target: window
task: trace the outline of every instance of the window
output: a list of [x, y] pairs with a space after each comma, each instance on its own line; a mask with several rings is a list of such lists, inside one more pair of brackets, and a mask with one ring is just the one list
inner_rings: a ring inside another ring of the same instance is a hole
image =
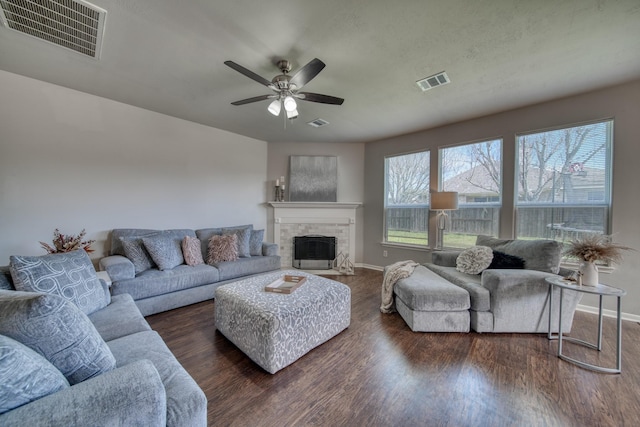
[[516, 204], [517, 222], [516, 234], [520, 238], [545, 238], [563, 241], [573, 239], [585, 233], [609, 233], [608, 221], [611, 197], [612, 120], [536, 133], [518, 135], [517, 140], [517, 149], [518, 157], [516, 174], [518, 193]]
[[423, 246], [428, 246], [428, 214], [430, 171], [430, 155], [429, 151], [415, 153], [385, 158], [385, 223], [384, 242]]
[[440, 185], [441, 191], [453, 191], [458, 192], [459, 202], [459, 209], [449, 212], [449, 221], [443, 237], [443, 243], [445, 247], [469, 247], [475, 245], [476, 236], [480, 234], [498, 236], [501, 199], [502, 178], [501, 169], [502, 140], [496, 139], [440, 149]]

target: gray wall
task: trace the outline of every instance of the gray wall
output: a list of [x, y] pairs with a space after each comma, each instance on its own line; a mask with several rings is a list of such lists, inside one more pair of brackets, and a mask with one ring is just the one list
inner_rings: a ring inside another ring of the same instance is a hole
[[88, 238], [97, 240], [92, 258], [97, 259], [103, 254], [108, 233], [111, 229], [121, 227], [168, 228], [198, 228], [250, 223], [261, 228], [266, 227], [266, 169], [267, 143], [24, 77], [0, 71], [0, 85], [3, 89], [0, 105], [0, 245], [0, 265], [7, 265], [12, 254], [35, 255], [44, 254], [37, 241], [50, 242], [54, 228], [59, 228], [64, 233], [76, 234], [86, 227]]
[[[365, 175], [364, 262], [370, 265], [381, 266], [405, 259], [413, 259], [419, 262], [427, 262], [430, 252], [382, 247], [383, 214], [384, 156], [430, 149], [432, 172], [437, 164], [438, 147], [491, 138], [503, 137], [503, 208], [501, 214], [500, 237], [509, 238], [513, 236], [514, 221], [512, 211], [514, 193], [515, 133], [530, 131], [613, 117], [615, 121], [614, 144], [612, 228], [616, 242], [640, 250], [640, 192], [637, 187], [640, 153], [640, 80], [603, 90], [557, 100], [403, 136], [367, 143], [365, 150]], [[623, 299], [623, 311], [640, 317], [640, 251], [627, 253], [624, 262], [612, 274], [601, 274], [601, 282], [625, 289], [629, 293]], [[596, 306], [596, 299], [584, 298], [582, 304]], [[432, 173], [432, 188], [436, 190], [437, 184]], [[612, 301], [607, 301], [606, 308], [613, 309]], [[383, 250], [387, 250], [388, 258], [382, 256]], [[430, 241], [434, 241], [435, 236], [430, 236]]]

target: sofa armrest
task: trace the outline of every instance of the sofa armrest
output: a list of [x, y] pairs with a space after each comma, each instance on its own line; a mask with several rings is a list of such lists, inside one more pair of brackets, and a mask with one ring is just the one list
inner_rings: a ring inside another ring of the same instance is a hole
[[432, 263], [436, 265], [447, 267], [456, 267], [456, 261], [458, 257], [462, 251], [454, 250], [450, 250], [448, 251], [436, 251], [432, 252]]
[[0, 425], [7, 427], [14, 426], [60, 426], [137, 425], [162, 426], [166, 425], [166, 393], [158, 372], [150, 360], [141, 360], [108, 372], [22, 406], [0, 415]]
[[[489, 290], [491, 310], [494, 316], [494, 332], [547, 332], [549, 327], [549, 315], [548, 298], [550, 285], [544, 280], [549, 277], [560, 277], [554, 274], [535, 270], [519, 269], [494, 269], [482, 271], [481, 285]], [[570, 332], [574, 312], [581, 297], [579, 293], [568, 290], [564, 292], [563, 315], [563, 332]], [[559, 291], [554, 289], [554, 304], [552, 316], [552, 331], [554, 332], [558, 330]]]
[[278, 245], [275, 243], [271, 243], [263, 242], [262, 247], [262, 252], [263, 256], [277, 256], [278, 254]]
[[132, 262], [126, 257], [119, 255], [112, 255], [100, 259], [99, 264], [99, 269], [106, 271], [112, 281], [113, 282], [126, 279], [130, 279], [135, 277], [135, 268]]

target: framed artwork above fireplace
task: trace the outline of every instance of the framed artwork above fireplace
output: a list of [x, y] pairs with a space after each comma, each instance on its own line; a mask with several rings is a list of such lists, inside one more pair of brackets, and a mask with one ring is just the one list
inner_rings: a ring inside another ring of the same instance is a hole
[[289, 200], [293, 202], [337, 202], [337, 156], [290, 156], [290, 173]]

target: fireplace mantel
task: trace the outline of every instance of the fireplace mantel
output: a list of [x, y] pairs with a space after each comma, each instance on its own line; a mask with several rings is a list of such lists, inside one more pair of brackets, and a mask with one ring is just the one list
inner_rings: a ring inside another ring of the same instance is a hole
[[267, 202], [273, 209], [272, 223], [274, 235], [274, 243], [278, 244], [283, 267], [290, 268], [292, 264], [292, 251], [293, 237], [300, 235], [318, 234], [338, 237], [337, 241], [339, 253], [353, 260], [355, 252], [356, 220], [356, 211], [363, 203], [351, 202]]

